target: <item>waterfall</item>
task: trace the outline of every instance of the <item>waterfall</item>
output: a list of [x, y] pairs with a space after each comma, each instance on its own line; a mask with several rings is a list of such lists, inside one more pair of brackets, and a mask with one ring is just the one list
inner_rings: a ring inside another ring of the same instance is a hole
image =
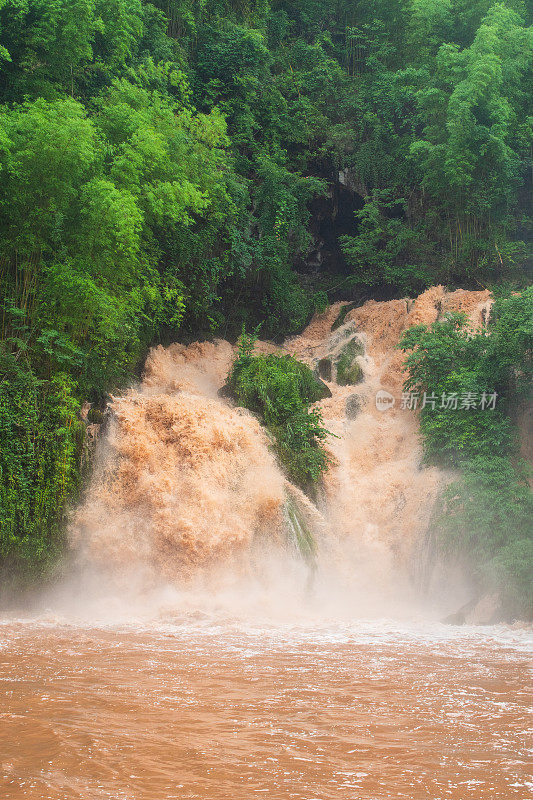
[[[446, 311], [465, 311], [475, 325], [484, 323], [489, 293], [458, 290], [449, 294], [441, 287], [433, 287], [414, 300], [369, 301], [356, 309], [339, 302], [313, 319], [305, 331], [280, 346], [258, 341], [256, 352], [287, 352], [311, 366], [327, 382], [332, 395], [318, 403], [331, 436], [327, 445], [332, 462], [314, 502], [288, 483], [271, 450], [269, 439], [255, 416], [216, 394], [225, 382], [236, 350], [226, 341], [154, 348], [147, 359], [142, 382], [124, 395], [113, 399], [107, 437], [100, 445], [95, 470], [85, 498], [73, 520], [72, 539], [81, 560], [108, 572], [124, 573], [133, 568], [142, 570], [148, 580], [184, 581], [224, 564], [247, 575], [256, 567], [258, 547], [287, 558], [287, 540], [313, 570], [334, 576], [333, 584], [357, 585], [361, 592], [389, 593], [408, 582], [414, 556], [425, 540], [435, 500], [447, 476], [434, 467], [424, 467], [415, 411], [401, 407], [404, 354], [396, 348], [403, 332], [411, 325], [436, 321]], [[382, 407], [376, 401], [378, 392], [391, 399]]]

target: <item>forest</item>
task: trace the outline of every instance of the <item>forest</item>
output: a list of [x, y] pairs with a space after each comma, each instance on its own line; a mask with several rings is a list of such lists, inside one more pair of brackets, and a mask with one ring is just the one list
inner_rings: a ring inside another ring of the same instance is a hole
[[[411, 385], [440, 389], [444, 381], [479, 370], [498, 374], [499, 386], [508, 388], [507, 405], [491, 429], [450, 430], [449, 419], [421, 421], [427, 454], [463, 470], [464, 504], [452, 490], [449, 501], [461, 507], [448, 515], [449, 538], [468, 550], [474, 538], [494, 574], [515, 575], [521, 588], [532, 578], [531, 493], [516, 448], [516, 410], [530, 387], [533, 319], [531, 228], [533, 125], [533, 11], [525, 0], [337, 0], [330, 4], [305, 0], [0, 0], [0, 561], [4, 573], [43, 573], [61, 550], [66, 510], [82, 486], [83, 402], [92, 403], [91, 415], [100, 415], [109, 396], [137, 376], [150, 345], [218, 336], [235, 340], [243, 327], [277, 341], [302, 329], [314, 313], [334, 301], [412, 296], [432, 285], [492, 290], [500, 298], [491, 336], [471, 340], [453, 319], [437, 330], [415, 331], [405, 344], [460, 357], [412, 364]], [[488, 510], [506, 486], [505, 503], [512, 514], [513, 546], [491, 516], [465, 521], [474, 484]], [[476, 437], [477, 445], [456, 464], [454, 444], [465, 436]], [[308, 470], [315, 478], [327, 462], [315, 448]], [[285, 445], [286, 460], [297, 472], [297, 444]]]

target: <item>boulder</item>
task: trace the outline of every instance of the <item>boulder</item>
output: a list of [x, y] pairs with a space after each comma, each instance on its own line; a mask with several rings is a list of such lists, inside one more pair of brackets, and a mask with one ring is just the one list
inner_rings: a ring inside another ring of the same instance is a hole
[[364, 354], [364, 345], [358, 337], [354, 337], [342, 348], [336, 363], [336, 379], [338, 384], [342, 386], [349, 385], [354, 385], [363, 381], [363, 371], [359, 363], [355, 360], [357, 356]]
[[489, 625], [504, 621], [505, 617], [502, 607], [501, 599], [498, 593], [493, 594], [486, 594], [470, 601], [463, 606], [456, 612], [447, 616], [441, 621], [446, 624], [461, 625], [465, 624], [472, 625]]
[[475, 599], [470, 601], [464, 605], [456, 612], [449, 615], [442, 619], [443, 624], [460, 625], [465, 625], [466, 615], [471, 612], [475, 605], [477, 601]]
[[473, 625], [484, 625], [495, 624], [502, 621], [504, 617], [502, 606], [501, 599], [498, 593], [483, 595], [475, 604], [472, 609], [467, 612], [465, 616], [465, 623]]
[[333, 332], [343, 325], [348, 314], [351, 311], [358, 307], [361, 304], [357, 302], [352, 302], [342, 306], [340, 311], [332, 325], [331, 330]]
[[343, 364], [339, 364], [337, 370], [337, 383], [342, 386], [351, 385], [355, 385], [359, 383], [363, 380], [363, 373], [360, 365], [355, 361], [352, 365], [346, 366]]
[[358, 415], [361, 409], [361, 400], [360, 396], [356, 394], [352, 394], [346, 399], [345, 408], [346, 417], [351, 420], [355, 419]]
[[217, 392], [217, 396], [221, 398], [235, 400], [235, 394], [232, 387], [228, 384], [224, 384]]

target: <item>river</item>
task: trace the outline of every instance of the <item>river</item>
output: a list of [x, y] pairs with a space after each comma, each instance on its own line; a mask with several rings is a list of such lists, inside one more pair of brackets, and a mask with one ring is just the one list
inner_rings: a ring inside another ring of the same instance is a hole
[[[531, 635], [524, 627], [450, 627], [437, 622], [471, 598], [473, 590], [459, 568], [440, 573], [424, 548], [435, 499], [448, 476], [423, 461], [416, 414], [401, 404], [404, 354], [395, 345], [410, 325], [433, 322], [445, 311], [466, 311], [475, 326], [485, 324], [489, 292], [453, 292], [435, 286], [413, 301], [369, 302], [343, 316], [341, 303], [316, 316], [303, 334], [279, 346], [257, 342], [258, 352], [287, 352], [318, 369], [323, 364], [330, 395], [318, 405], [332, 436], [327, 445], [332, 460], [315, 503], [287, 481], [256, 418], [219, 396], [236, 351], [228, 341], [154, 348], [148, 357], [142, 382], [113, 402], [108, 430], [99, 437], [93, 477], [71, 523], [71, 558], [50, 597], [39, 599], [34, 608], [0, 619], [0, 800], [246, 800], [263, 796], [271, 800], [483, 800], [533, 798], [529, 755]], [[317, 553], [312, 567], [296, 552], [293, 516], [314, 538]], [[360, 373], [347, 385], [337, 382], [340, 360], [348, 354]], [[395, 401], [383, 408], [376, 401], [380, 391]]]
[[530, 775], [528, 670], [532, 640], [528, 631], [496, 627], [450, 627], [435, 623], [302, 621], [268, 624], [198, 612], [149, 621], [92, 625], [56, 619], [4, 620], [0, 627], [1, 796], [3, 800], [193, 800], [246, 800], [262, 796], [275, 800], [368, 800], [432, 798], [524, 800], [533, 796]]

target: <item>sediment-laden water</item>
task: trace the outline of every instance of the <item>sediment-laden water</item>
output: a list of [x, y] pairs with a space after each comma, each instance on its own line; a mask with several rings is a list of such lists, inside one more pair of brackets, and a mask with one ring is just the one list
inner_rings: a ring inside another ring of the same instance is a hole
[[[466, 312], [475, 326], [483, 325], [490, 302], [488, 292], [446, 292], [438, 286], [412, 301], [369, 302], [340, 318], [341, 304], [316, 317], [304, 333], [279, 347], [259, 342], [258, 352], [289, 352], [318, 370], [332, 394], [319, 404], [327, 427], [336, 436], [327, 443], [333, 463], [314, 501], [286, 482], [257, 418], [218, 395], [236, 352], [228, 342], [159, 347], [150, 353], [142, 382], [114, 402], [107, 436], [101, 440], [91, 484], [71, 523], [72, 558], [63, 578], [32, 607], [0, 620], [0, 800], [245, 800], [262, 795], [272, 800], [497, 799], [532, 798], [529, 701], [532, 633], [521, 627], [450, 627], [437, 621], [469, 599], [470, 588], [459, 569], [425, 577], [432, 592], [424, 597], [412, 577], [420, 571], [421, 548], [438, 492], [448, 476], [423, 464], [415, 413], [401, 404], [403, 355], [396, 346], [404, 330], [412, 324], [431, 323], [447, 310]], [[315, 539], [316, 562], [310, 565], [291, 544], [291, 524], [304, 526]], [[380, 390], [396, 400], [383, 410], [375, 402]]]
[[[249, 562], [260, 541], [266, 546], [283, 545], [288, 488], [294, 496], [271, 452], [267, 438], [255, 416], [218, 396], [237, 351], [226, 341], [154, 348], [147, 360], [142, 383], [112, 403], [112, 420], [88, 494], [74, 518], [72, 537], [82, 559], [117, 575], [134, 568], [145, 571], [147, 580], [194, 578], [200, 570], [233, 560], [245, 574], [256, 565]], [[424, 536], [443, 477], [437, 469], [423, 466], [415, 412], [401, 405], [404, 354], [396, 348], [403, 332], [412, 325], [433, 322], [447, 311], [464, 311], [475, 325], [483, 324], [490, 301], [488, 292], [446, 291], [436, 286], [413, 301], [368, 302], [346, 314], [337, 327], [341, 303], [316, 316], [303, 334], [286, 342], [283, 348], [258, 341], [256, 352], [288, 352], [316, 369], [326, 361], [330, 372], [324, 378], [332, 395], [318, 404], [331, 437], [327, 444], [333, 463], [325, 477], [316, 508], [300, 494], [298, 504], [317, 540], [319, 562], [323, 566], [335, 564], [340, 580], [387, 592], [413, 570], [414, 552]], [[396, 402], [385, 412], [376, 407], [376, 395], [385, 390]], [[340, 382], [341, 359], [349, 360], [351, 379]]]
[[528, 678], [532, 641], [524, 630], [457, 628], [425, 623], [305, 621], [262, 623], [192, 612], [172, 619], [101, 626], [67, 624], [60, 620], [0, 624], [0, 796], [5, 800], [193, 800], [249, 800], [255, 796], [278, 800], [378, 800], [384, 799], [525, 800], [533, 795], [530, 782], [531, 749]]

